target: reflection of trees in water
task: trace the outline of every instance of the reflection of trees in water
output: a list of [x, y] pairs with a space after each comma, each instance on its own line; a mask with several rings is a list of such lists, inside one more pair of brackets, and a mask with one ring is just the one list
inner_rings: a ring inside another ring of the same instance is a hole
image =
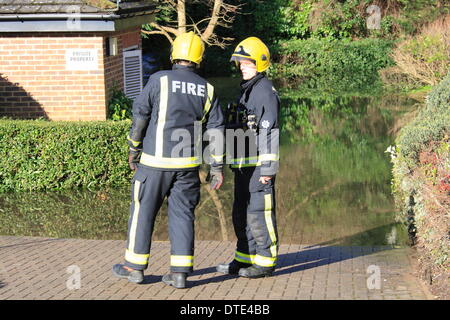
[[364, 94], [360, 95], [353, 93], [339, 96], [316, 90], [312, 93], [306, 93], [301, 89], [284, 91], [282, 95], [281, 124], [283, 138], [292, 142], [322, 140], [326, 138], [340, 139], [355, 136], [360, 138], [367, 137], [377, 138], [391, 134], [390, 130], [403, 113], [415, 109], [414, 105], [418, 101], [406, 97], [393, 95], [385, 96]]
[[[210, 189], [209, 184], [205, 181], [207, 175], [204, 170], [200, 170], [200, 180], [202, 181], [201, 192], [201, 198], [196, 209], [196, 216], [195, 225], [196, 239], [209, 240], [229, 240], [230, 235], [234, 234], [231, 219], [231, 210], [233, 186], [230, 180], [232, 180], [232, 173], [225, 169], [227, 178], [224, 184], [218, 192]], [[155, 225], [154, 238], [160, 240], [167, 240], [168, 236], [166, 227], [168, 222], [167, 215], [167, 208], [165, 205], [159, 216]]]
[[[383, 152], [392, 140], [389, 131], [403, 112], [400, 106], [404, 103], [391, 98], [349, 97], [313, 98], [285, 97], [282, 106], [283, 126], [282, 135], [294, 138], [295, 143], [284, 143], [281, 148], [280, 172], [277, 177], [277, 223], [281, 243], [312, 243], [325, 242], [337, 238], [346, 238], [347, 242], [356, 241], [352, 235], [375, 229], [383, 234], [383, 226], [393, 223], [393, 207], [390, 192], [390, 168], [389, 159]], [[87, 191], [70, 191], [62, 192], [0, 195], [0, 234], [76, 238], [105, 239], [126, 239], [130, 200], [129, 190], [127, 186], [120, 189], [93, 192]], [[218, 192], [209, 190], [209, 184], [202, 184], [201, 199], [196, 211], [196, 240], [231, 240], [235, 239], [231, 218], [233, 195], [233, 175], [227, 167], [225, 171], [225, 183]], [[155, 222], [154, 240], [168, 240], [167, 225], [167, 206], [165, 202]], [[384, 242], [383, 235], [378, 235], [374, 241]], [[291, 101], [294, 107], [285, 104]]]
[[[338, 237], [345, 237], [394, 222], [393, 207], [389, 182], [391, 178], [389, 159], [385, 156], [384, 151], [392, 140], [389, 130], [405, 109], [410, 111], [412, 103], [406, 99], [390, 104], [396, 99], [379, 97], [332, 97], [298, 97], [287, 97], [284, 102], [292, 104], [292, 108], [287, 107], [284, 111], [282, 136], [292, 142], [283, 146], [281, 156], [281, 167], [278, 180], [284, 182], [277, 185], [277, 193], [284, 195], [278, 198], [278, 223], [281, 237], [292, 243], [315, 243]], [[382, 235], [375, 240], [384, 243], [385, 240]], [[403, 110], [397, 106], [403, 105]]]
[[[302, 149], [293, 149], [282, 164], [277, 184], [277, 220], [281, 243], [315, 243], [327, 241], [340, 237], [346, 237], [387, 224], [392, 223], [392, 209], [390, 200], [386, 196], [387, 191], [373, 184], [363, 182], [357, 183], [346, 182], [333, 178], [329, 183], [325, 183], [320, 179], [319, 172], [312, 167], [307, 154], [299, 157], [298, 152]], [[125, 239], [129, 214], [129, 190], [127, 189], [91, 192], [40, 193], [21, 195], [13, 194], [1, 195], [0, 226], [0, 234], [55, 237], [60, 238]], [[231, 211], [233, 196], [232, 173], [226, 169], [226, 183], [217, 194], [223, 207], [223, 218], [226, 222], [221, 224], [217, 209], [213, 200], [205, 189], [209, 187], [206, 183], [202, 188], [202, 197], [196, 212], [196, 240], [223, 240], [224, 232], [230, 241], [235, 239], [231, 218]], [[155, 224], [154, 240], [168, 240], [167, 225], [167, 202], [162, 207]], [[383, 235], [378, 235], [375, 241], [384, 241]]]

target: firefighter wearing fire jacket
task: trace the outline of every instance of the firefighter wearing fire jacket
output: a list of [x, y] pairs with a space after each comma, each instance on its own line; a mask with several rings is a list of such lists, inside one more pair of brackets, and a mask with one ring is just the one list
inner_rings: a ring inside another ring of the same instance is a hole
[[[272, 275], [277, 259], [278, 241], [275, 212], [275, 194], [274, 190], [275, 178], [278, 168], [278, 142], [279, 138], [278, 125], [279, 97], [272, 84], [263, 73], [270, 66], [270, 54], [268, 49], [262, 41], [255, 37], [250, 37], [238, 44], [231, 58], [241, 70], [243, 78], [241, 85], [241, 95], [234, 108], [229, 107], [229, 111], [227, 115], [227, 128], [237, 129], [236, 123], [241, 122], [243, 129], [247, 129], [245, 136], [236, 133], [238, 129], [234, 131], [234, 142], [230, 144], [227, 136], [227, 163], [231, 162], [231, 167], [235, 175], [234, 201], [232, 215], [232, 219], [237, 239], [237, 244], [234, 259], [231, 263], [217, 265], [217, 271], [227, 274], [238, 274], [243, 277], [256, 278]], [[245, 153], [242, 152], [242, 141], [245, 141]]]
[[[194, 210], [198, 203], [200, 194], [200, 185], [198, 168], [203, 158], [201, 153], [202, 127], [210, 132], [215, 130], [223, 135], [224, 125], [224, 118], [213, 86], [194, 72], [203, 58], [204, 45], [199, 36], [190, 32], [179, 35], [174, 41], [171, 54], [172, 70], [158, 72], [152, 75], [141, 93], [133, 102], [133, 119], [128, 141], [130, 146], [129, 163], [131, 169], [136, 170], [132, 182], [130, 216], [128, 227], [127, 247], [125, 253], [125, 263], [113, 265], [113, 272], [117, 277], [126, 279], [137, 284], [143, 282], [143, 272], [149, 265], [152, 233], [156, 216], [166, 196], [168, 201], [169, 236], [171, 244], [170, 273], [162, 277], [162, 281], [177, 288], [185, 288], [187, 274], [193, 271], [194, 245]], [[219, 189], [223, 181], [223, 146], [217, 144], [209, 147], [211, 159], [210, 180], [212, 189]]]

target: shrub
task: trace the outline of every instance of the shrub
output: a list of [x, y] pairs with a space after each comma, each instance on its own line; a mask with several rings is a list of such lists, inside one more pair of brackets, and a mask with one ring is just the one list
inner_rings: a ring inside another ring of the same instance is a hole
[[114, 89], [110, 100], [108, 104], [108, 119], [116, 121], [120, 120], [131, 119], [132, 115], [132, 108], [133, 100], [125, 95], [123, 91]]
[[13, 191], [30, 191], [64, 189], [79, 187], [91, 188], [120, 185], [129, 182], [130, 174], [126, 160], [128, 148], [126, 138], [130, 125], [130, 121], [74, 122], [53, 122], [38, 120], [0, 120], [0, 192]]
[[403, 81], [407, 83], [410, 82], [423, 84], [435, 85], [440, 82], [447, 73], [450, 66], [450, 15], [445, 18], [439, 19], [424, 27], [419, 35], [407, 39], [399, 43], [392, 53], [392, 57], [397, 65], [387, 72], [395, 74], [405, 75], [407, 79]]
[[418, 116], [408, 125], [401, 130], [396, 142], [399, 150], [399, 154], [412, 169], [417, 164], [419, 152], [431, 141], [438, 141], [442, 139], [446, 132], [450, 132], [450, 72], [441, 83], [433, 88], [432, 92], [427, 96], [425, 106], [419, 112]]
[[392, 159], [393, 165], [393, 180], [392, 189], [397, 207], [400, 213], [398, 218], [407, 224], [412, 242], [418, 246], [422, 272], [428, 274], [428, 280], [446, 289], [441, 292], [448, 291], [448, 283], [449, 249], [448, 228], [449, 224], [448, 215], [450, 187], [450, 72], [432, 91], [426, 99], [426, 104], [413, 121], [402, 129], [396, 140], [396, 147]]

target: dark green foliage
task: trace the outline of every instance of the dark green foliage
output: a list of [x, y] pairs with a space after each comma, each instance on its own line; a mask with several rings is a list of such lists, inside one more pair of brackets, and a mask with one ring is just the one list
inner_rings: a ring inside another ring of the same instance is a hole
[[[430, 22], [441, 16], [449, 13], [450, 4], [444, 0], [391, 0], [387, 1], [357, 0], [340, 1], [336, 0], [274, 0], [268, 1], [262, 0], [250, 0], [245, 2], [242, 10], [245, 14], [238, 16], [234, 28], [234, 35], [240, 39], [240, 35], [256, 35], [271, 45], [281, 41], [299, 39], [330, 37], [337, 39], [359, 39], [367, 37], [378, 37], [392, 39], [405, 34], [415, 34], [423, 24]], [[381, 29], [375, 29], [369, 30], [366, 25], [370, 14], [366, 11], [370, 5], [377, 5], [380, 9], [381, 17]]]
[[108, 106], [108, 119], [115, 120], [115, 121], [120, 120], [130, 119], [132, 115], [132, 108], [133, 100], [125, 95], [123, 91], [114, 89], [110, 100]]
[[129, 181], [130, 173], [127, 163], [127, 148], [126, 138], [130, 125], [130, 121], [112, 122], [108, 121], [96, 122], [63, 122], [0, 120], [0, 192], [11, 191], [29, 191], [63, 189], [79, 187], [95, 188], [99, 187], [121, 185]]
[[272, 71], [272, 77], [285, 79], [290, 82], [307, 82], [312, 87], [320, 87], [325, 89], [329, 92], [333, 92], [357, 90], [368, 85], [374, 85], [379, 79], [378, 70], [394, 64], [389, 56], [393, 42], [379, 39], [366, 39], [357, 41], [337, 40], [328, 38], [324, 39], [293, 40], [282, 43], [278, 48], [276, 56], [277, 60]]

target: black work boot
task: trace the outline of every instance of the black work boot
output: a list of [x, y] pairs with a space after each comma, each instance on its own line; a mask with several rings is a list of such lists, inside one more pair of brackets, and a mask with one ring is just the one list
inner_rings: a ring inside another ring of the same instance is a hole
[[130, 271], [124, 268], [124, 265], [120, 264], [117, 264], [113, 266], [112, 271], [115, 276], [119, 278], [126, 279], [130, 282], [139, 284], [139, 283], [143, 282], [144, 278], [143, 271], [141, 270], [134, 270]]
[[162, 280], [165, 284], [170, 285], [176, 288], [181, 289], [186, 287], [186, 283], [187, 273], [169, 273], [171, 274], [164, 275], [162, 279]]
[[268, 268], [260, 267], [253, 265], [251, 267], [243, 269], [240, 269], [238, 274], [243, 277], [250, 278], [255, 278], [268, 277], [272, 276], [273, 270], [273, 268]]
[[238, 274], [239, 270], [245, 268], [247, 268], [251, 266], [251, 264], [244, 263], [234, 260], [231, 263], [227, 264], [219, 264], [216, 268], [217, 272], [223, 273], [226, 274]]

